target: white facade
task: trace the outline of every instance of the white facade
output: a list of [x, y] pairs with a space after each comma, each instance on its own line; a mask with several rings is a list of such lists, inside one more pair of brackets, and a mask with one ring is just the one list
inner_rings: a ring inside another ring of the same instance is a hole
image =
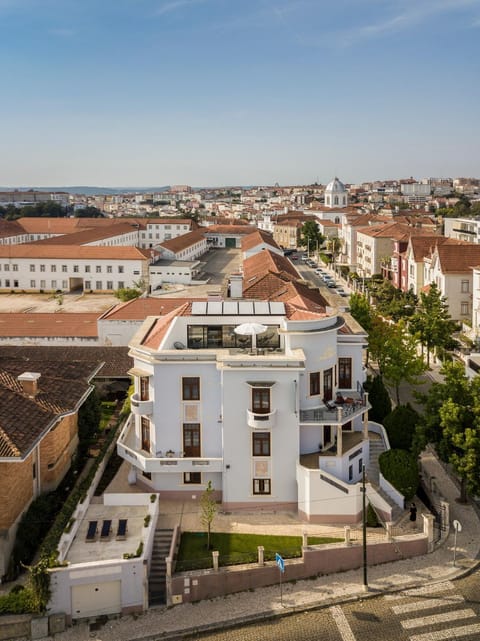
[[206, 237], [202, 236], [191, 240], [186, 239], [186, 242], [177, 247], [166, 247], [162, 244], [158, 248], [161, 253], [162, 258], [166, 259], [188, 261], [192, 261], [202, 256], [207, 250], [207, 242]]
[[325, 189], [325, 206], [329, 208], [345, 208], [348, 204], [348, 192], [344, 184], [336, 177], [328, 184]]
[[164, 283], [192, 284], [194, 278], [199, 272], [201, 264], [200, 261], [190, 261], [184, 260], [180, 261], [158, 260], [150, 266], [149, 275], [150, 288], [152, 292], [161, 288]]
[[[288, 320], [283, 303], [234, 301], [222, 302], [193, 302], [191, 313], [182, 312], [161, 318], [149, 317], [130, 344], [134, 365], [135, 392], [132, 398], [132, 415], [117, 444], [119, 454], [132, 465], [131, 475], [153, 490], [172, 497], [200, 496], [209, 480], [226, 507], [234, 508], [278, 505], [294, 507], [308, 520], [355, 522], [359, 515], [358, 490], [362, 465], [368, 463], [369, 449], [367, 426], [368, 399], [361, 390], [365, 375], [362, 366], [363, 331], [343, 333], [344, 319], [336, 315], [309, 314], [309, 320]], [[255, 322], [267, 326], [268, 330], [257, 337], [257, 347], [252, 350], [249, 337], [235, 334], [235, 327], [246, 322]], [[347, 403], [328, 409], [326, 403], [340, 390]]]
[[477, 244], [480, 244], [480, 220], [472, 218], [444, 218], [444, 236]]
[[73, 251], [71, 247], [66, 248], [39, 246], [38, 255], [33, 251], [25, 251], [25, 244], [13, 247], [0, 247], [0, 291], [24, 291], [31, 292], [60, 290], [66, 292], [77, 290], [92, 291], [112, 291], [122, 288], [134, 287], [141, 279], [148, 284], [148, 266], [149, 260], [133, 247], [124, 248], [82, 247], [75, 248], [78, 256], [72, 256]]
[[452, 319], [458, 321], [466, 320], [471, 322], [472, 318], [472, 305], [473, 275], [472, 271], [456, 273], [452, 272], [443, 272], [437, 250], [435, 250], [432, 256], [424, 259], [424, 283], [435, 283], [443, 297], [445, 297], [448, 305], [448, 311]]
[[186, 234], [192, 230], [192, 222], [187, 222], [183, 219], [178, 220], [174, 218], [170, 221], [154, 221], [145, 223], [146, 229], [139, 229], [138, 234], [138, 246], [145, 249], [152, 248], [163, 242]]

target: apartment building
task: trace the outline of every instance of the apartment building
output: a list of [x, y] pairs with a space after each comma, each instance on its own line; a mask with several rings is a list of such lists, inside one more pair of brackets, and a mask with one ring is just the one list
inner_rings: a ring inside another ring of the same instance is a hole
[[[363, 465], [369, 459], [368, 399], [361, 389], [366, 374], [362, 366], [362, 351], [366, 335], [349, 315], [342, 316], [304, 301], [300, 304], [265, 301], [199, 301], [178, 303], [178, 307], [162, 317], [148, 317], [130, 344], [130, 354], [135, 361], [131, 373], [135, 381], [131, 416], [118, 441], [118, 453], [131, 465], [129, 481], [168, 497], [185, 498], [199, 495], [210, 480], [225, 509], [293, 507], [307, 520], [322, 522], [357, 522], [361, 512], [360, 479]], [[344, 402], [336, 405], [337, 392], [341, 392]], [[243, 332], [261, 332], [256, 335]]]

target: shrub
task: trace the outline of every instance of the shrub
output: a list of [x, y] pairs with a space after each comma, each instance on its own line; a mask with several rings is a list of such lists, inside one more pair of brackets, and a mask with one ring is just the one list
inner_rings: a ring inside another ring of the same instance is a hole
[[387, 432], [392, 449], [401, 449], [410, 451], [412, 446], [412, 442], [419, 416], [410, 404], [398, 406], [389, 414], [384, 418], [383, 424]]
[[404, 450], [396, 449], [392, 449], [382, 453], [379, 457], [379, 464], [380, 470], [385, 479], [391, 483], [400, 493], [402, 493], [407, 501], [412, 499], [417, 490], [419, 482], [419, 474], [416, 456]]
[[365, 383], [364, 388], [369, 394], [369, 401], [372, 407], [369, 411], [369, 419], [382, 424], [384, 419], [392, 410], [392, 406], [389, 394], [380, 376], [376, 376], [372, 379], [370, 376]]
[[151, 519], [151, 515], [149, 514], [147, 514], [144, 518], [144, 527], [148, 527], [149, 524]]
[[32, 612], [34, 611], [34, 602], [31, 590], [22, 588], [23, 586], [15, 586], [8, 594], [0, 596], [0, 614], [20, 614]]

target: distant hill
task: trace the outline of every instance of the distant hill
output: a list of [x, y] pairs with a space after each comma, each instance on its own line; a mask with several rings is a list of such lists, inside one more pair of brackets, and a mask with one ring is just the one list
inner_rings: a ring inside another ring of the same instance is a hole
[[88, 186], [71, 186], [67, 187], [63, 186], [51, 187], [32, 187], [0, 187], [0, 191], [30, 191], [28, 190], [47, 192], [66, 192], [72, 194], [80, 194], [89, 196], [96, 195], [113, 195], [125, 193], [146, 193], [167, 191], [170, 186], [154, 187], [123, 187], [115, 188]]

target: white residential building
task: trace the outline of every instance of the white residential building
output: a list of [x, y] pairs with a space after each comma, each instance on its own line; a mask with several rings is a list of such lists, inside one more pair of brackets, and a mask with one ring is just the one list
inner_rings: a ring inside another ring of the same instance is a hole
[[37, 292], [41, 290], [54, 292], [58, 290], [65, 292], [82, 290], [102, 292], [134, 287], [139, 281], [143, 281], [148, 285], [149, 272], [148, 267], [152, 259], [149, 251], [130, 246], [92, 246], [50, 245], [39, 243], [8, 246], [0, 245], [0, 291]]
[[[296, 507], [303, 518], [318, 522], [358, 522], [361, 512], [360, 482], [363, 465], [369, 461], [368, 416], [368, 397], [362, 390], [365, 374], [362, 364], [362, 351], [365, 346], [366, 334], [348, 314], [341, 316], [328, 309], [321, 313], [279, 302], [257, 301], [205, 301], [179, 302], [178, 308], [161, 317], [148, 317], [130, 344], [136, 390], [131, 399], [132, 414], [118, 441], [118, 453], [131, 464], [129, 481], [172, 498], [198, 498], [210, 480], [225, 508], [262, 507]], [[252, 336], [238, 334], [236, 329], [246, 323], [262, 324], [265, 328], [252, 346]], [[335, 404], [337, 392], [341, 392], [344, 404]]]
[[444, 235], [451, 238], [477, 244], [480, 244], [480, 220], [473, 218], [444, 218]]

